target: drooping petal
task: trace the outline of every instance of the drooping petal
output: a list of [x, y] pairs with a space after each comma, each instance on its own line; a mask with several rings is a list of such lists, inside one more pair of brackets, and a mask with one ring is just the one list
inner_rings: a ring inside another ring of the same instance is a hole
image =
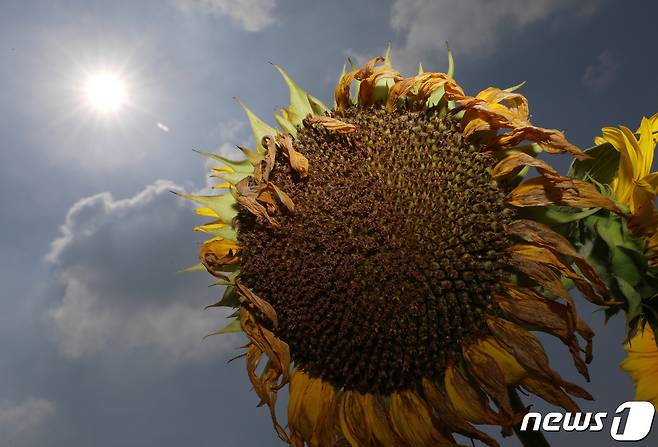
[[318, 378], [313, 378], [306, 373], [298, 369], [291, 377], [288, 408], [288, 423], [291, 433], [291, 439], [298, 438], [302, 443], [306, 441], [310, 446], [319, 447], [333, 444], [335, 436], [336, 393], [332, 385]]
[[350, 96], [350, 88], [351, 84], [354, 79], [361, 80], [369, 77], [373, 72], [376, 64], [384, 61], [384, 57], [378, 57], [371, 59], [360, 69], [343, 74], [335, 90], [334, 95], [335, 100], [338, 110], [345, 110], [351, 105]]
[[403, 442], [400, 446], [411, 447], [431, 447], [454, 446], [454, 440], [449, 433], [445, 433], [445, 429], [439, 426], [437, 420], [432, 417], [430, 410], [424, 400], [419, 397], [413, 391], [407, 390], [391, 393], [389, 404], [389, 413], [392, 426], [396, 433]]
[[406, 445], [393, 430], [387, 414], [387, 410], [383, 399], [376, 395], [349, 390], [344, 390], [338, 398], [338, 423], [344, 437], [349, 441], [350, 445], [359, 446], [385, 447], [391, 445]]
[[619, 212], [619, 209], [611, 199], [601, 194], [596, 188], [596, 186], [588, 182], [575, 179], [570, 179], [575, 188], [564, 188], [551, 179], [544, 177], [536, 177], [525, 181], [514, 189], [508, 196], [507, 201], [508, 204], [519, 207], [526, 207], [556, 205], [560, 205], [581, 208], [604, 208], [614, 212]]
[[315, 117], [308, 116], [304, 121], [305, 125], [319, 124], [326, 129], [337, 133], [346, 134], [352, 133], [357, 131], [357, 127], [353, 124], [347, 123], [331, 117], [325, 117], [321, 116]]
[[491, 424], [493, 425], [501, 423], [501, 417], [491, 409], [487, 396], [481, 391], [479, 387], [475, 384], [456, 366], [450, 366], [446, 369], [444, 385], [448, 396], [456, 412], [464, 419], [476, 424]]
[[444, 390], [425, 378], [422, 382], [424, 394], [429, 404], [435, 409], [438, 416], [448, 428], [452, 431], [474, 439], [477, 439], [492, 447], [498, 447], [499, 445], [495, 440], [486, 434], [478, 430], [459, 416], [452, 404], [450, 399]]

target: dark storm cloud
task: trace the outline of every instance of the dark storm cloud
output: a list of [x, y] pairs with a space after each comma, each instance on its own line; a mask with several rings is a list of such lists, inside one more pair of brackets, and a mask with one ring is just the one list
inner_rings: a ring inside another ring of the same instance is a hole
[[402, 35], [404, 46], [397, 51], [403, 64], [410, 68], [433, 53], [443, 53], [446, 40], [460, 56], [473, 53], [480, 54], [486, 51], [493, 51], [502, 38], [511, 38], [525, 32], [533, 25], [557, 15], [574, 14], [588, 16], [594, 13], [600, 1], [592, 0], [575, 3], [568, 0], [541, 0], [528, 2], [524, 0], [503, 0], [496, 1], [478, 0], [458, 2], [447, 0], [396, 0], [393, 5], [391, 16], [391, 27]]
[[195, 283], [175, 274], [185, 259], [194, 264], [194, 244], [190, 244], [192, 238], [183, 236], [181, 229], [191, 229], [193, 221], [190, 205], [173, 196], [169, 191], [182, 189], [171, 182], [158, 181], [128, 199], [115, 200], [108, 192], [81, 199], [69, 210], [59, 238], [53, 242], [47, 260], [54, 265], [54, 275], [63, 292], [61, 302], [50, 310], [62, 351], [68, 356], [77, 357], [109, 349], [114, 350], [145, 348], [160, 352], [168, 362], [214, 357], [221, 348], [236, 343], [231, 337], [205, 343], [201, 342], [202, 336], [213, 331], [213, 325], [221, 325], [221, 314], [200, 311], [200, 306], [188, 297], [200, 291]]

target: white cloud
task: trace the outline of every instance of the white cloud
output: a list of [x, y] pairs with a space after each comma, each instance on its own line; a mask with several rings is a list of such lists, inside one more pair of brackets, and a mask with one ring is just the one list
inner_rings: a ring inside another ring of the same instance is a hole
[[202, 341], [203, 336], [225, 323], [224, 313], [213, 310], [202, 311], [202, 307], [220, 294], [221, 290], [214, 287], [210, 294], [204, 285], [211, 280], [206, 276], [191, 274], [176, 274], [176, 270], [194, 262], [196, 246], [190, 229], [199, 222], [195, 219], [187, 202], [172, 195], [169, 190], [180, 190], [179, 186], [167, 181], [159, 180], [131, 198], [116, 200], [108, 192], [81, 199], [69, 210], [59, 238], [53, 241], [47, 260], [52, 264], [62, 291], [62, 300], [50, 313], [62, 353], [70, 357], [79, 357], [107, 350], [122, 351], [144, 348], [156, 353], [169, 362], [210, 359], [223, 349], [238, 346], [234, 337]]
[[534, 1], [518, 0], [472, 0], [466, 1], [444, 0], [396, 0], [392, 8], [391, 17], [391, 25], [393, 29], [403, 34], [405, 41], [404, 49], [396, 57], [396, 61], [401, 60], [403, 65], [414, 68], [423, 55], [432, 52], [445, 51], [445, 41], [449, 42], [451, 46], [458, 54], [477, 53], [493, 48], [500, 36], [511, 31], [520, 31], [530, 25], [559, 13], [572, 12], [577, 9], [576, 13], [582, 15], [592, 15], [596, 8], [597, 0], [589, 0], [574, 3], [568, 0], [538, 0]]
[[593, 89], [600, 89], [605, 87], [614, 81], [616, 78], [619, 66], [613, 55], [610, 51], [606, 50], [599, 54], [596, 61], [588, 66], [585, 71], [583, 77], [583, 81], [585, 85]]
[[30, 398], [22, 402], [18, 403], [6, 401], [0, 401], [0, 440], [2, 440], [2, 445], [12, 445], [21, 446], [30, 445], [39, 429], [50, 415], [55, 412], [55, 407], [49, 400]]
[[[233, 120], [222, 122], [211, 132], [211, 136], [216, 138], [221, 142], [214, 152], [227, 158], [236, 160], [243, 159], [245, 155], [236, 147], [239, 145], [245, 147], [253, 147], [253, 138], [251, 133], [246, 132], [246, 126], [243, 121]], [[195, 192], [199, 194], [207, 194], [212, 192], [212, 186], [221, 182], [215, 178], [211, 178], [208, 174], [211, 168], [221, 164], [216, 161], [209, 158], [204, 162], [204, 173], [206, 176], [206, 182], [205, 189]]]
[[245, 30], [254, 32], [259, 31], [276, 22], [273, 13], [276, 4], [276, 0], [177, 0], [177, 4], [183, 11], [198, 10], [207, 13], [218, 15], [226, 15], [242, 26]]

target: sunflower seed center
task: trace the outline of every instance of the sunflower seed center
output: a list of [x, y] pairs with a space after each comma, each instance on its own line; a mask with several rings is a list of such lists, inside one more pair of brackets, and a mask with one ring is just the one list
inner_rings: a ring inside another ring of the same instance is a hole
[[352, 108], [332, 116], [357, 127], [357, 132], [342, 135], [317, 126], [301, 127], [294, 145], [309, 161], [310, 175], [300, 180], [281, 157], [277, 159], [271, 179], [295, 201], [295, 213], [276, 216], [282, 226], [274, 228], [243, 210], [238, 215], [242, 281], [258, 295], [271, 303], [280, 319], [276, 334], [289, 344], [294, 362], [312, 375], [319, 376], [339, 388], [384, 393], [417, 387], [423, 377], [440, 380], [447, 364], [461, 356], [461, 346], [485, 332], [484, 315], [495, 313], [491, 296], [505, 276], [507, 261], [502, 254], [510, 243], [503, 226], [511, 220], [503, 202], [504, 194], [488, 174], [494, 160], [466, 141], [456, 123], [435, 113]]

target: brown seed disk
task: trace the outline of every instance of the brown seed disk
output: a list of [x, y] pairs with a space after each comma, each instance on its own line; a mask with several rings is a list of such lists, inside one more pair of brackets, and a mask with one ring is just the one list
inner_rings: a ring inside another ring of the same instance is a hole
[[300, 127], [295, 146], [309, 161], [309, 176], [301, 180], [279, 156], [270, 179], [290, 195], [295, 204], [295, 212], [276, 215], [281, 227], [274, 228], [242, 209], [238, 216], [242, 282], [273, 305], [280, 321], [276, 334], [289, 344], [294, 362], [305, 370], [341, 388], [384, 393], [418, 387], [422, 376], [439, 380], [448, 362], [461, 356], [461, 345], [486, 332], [483, 315], [495, 313], [491, 296], [505, 274], [507, 263], [504, 253], [511, 242], [501, 229], [511, 219], [503, 203], [504, 193], [491, 179], [489, 172], [494, 160], [463, 139], [457, 124], [434, 113], [352, 108], [332, 116], [357, 127], [357, 133], [338, 134], [317, 126]]

